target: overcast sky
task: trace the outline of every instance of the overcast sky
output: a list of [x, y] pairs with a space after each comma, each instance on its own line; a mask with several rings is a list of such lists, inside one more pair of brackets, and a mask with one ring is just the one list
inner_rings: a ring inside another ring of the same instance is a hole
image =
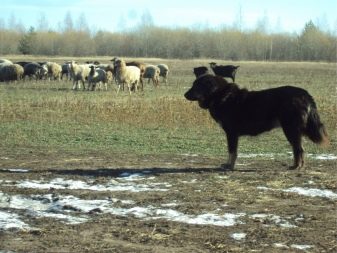
[[0, 22], [7, 26], [11, 17], [15, 17], [16, 21], [23, 24], [27, 29], [31, 26], [37, 27], [40, 16], [46, 16], [48, 28], [58, 29], [63, 22], [67, 13], [70, 13], [75, 25], [80, 16], [84, 17], [93, 30], [104, 30], [115, 31], [134, 27], [140, 23], [141, 18], [144, 13], [150, 14], [155, 25], [169, 27], [200, 27], [219, 28], [225, 26], [232, 26], [241, 20], [242, 28], [248, 29], [255, 28], [260, 21], [264, 20], [269, 31], [276, 32], [300, 32], [310, 19], [317, 25], [329, 31], [337, 31], [337, 0], [209, 0], [192, 0], [171, 0], [167, 1], [153, 0], [124, 0], [120, 1], [108, 0], [1, 0], [1, 7]]

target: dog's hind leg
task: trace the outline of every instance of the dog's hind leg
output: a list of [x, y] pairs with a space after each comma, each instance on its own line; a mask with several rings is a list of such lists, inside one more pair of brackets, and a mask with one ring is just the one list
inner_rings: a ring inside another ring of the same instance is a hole
[[237, 154], [238, 142], [239, 137], [235, 134], [229, 134], [227, 133], [228, 155], [228, 160], [227, 164], [222, 164], [224, 165], [220, 166], [226, 170], [234, 170], [235, 163], [237, 158]]
[[283, 127], [283, 130], [287, 138], [291, 145], [293, 150], [294, 163], [295, 164], [288, 169], [292, 169], [290, 170], [301, 169], [304, 165], [304, 150], [302, 146], [302, 135], [299, 129], [296, 129], [296, 127]]

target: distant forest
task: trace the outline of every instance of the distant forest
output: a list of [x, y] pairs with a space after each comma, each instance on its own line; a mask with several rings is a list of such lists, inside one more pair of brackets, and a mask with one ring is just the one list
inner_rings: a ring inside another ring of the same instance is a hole
[[86, 21], [85, 17], [80, 18], [78, 24], [74, 25], [70, 13], [65, 18], [59, 29], [51, 29], [44, 27], [46, 20], [40, 20], [40, 25], [26, 29], [22, 25], [13, 23], [12, 25], [6, 26], [0, 23], [0, 55], [15, 54], [57, 56], [71, 56], [75, 57], [86, 56], [108, 56], [141, 57], [176, 58], [184, 59], [199, 58], [213, 58], [237, 61], [243, 60], [264, 61], [323, 61], [332, 62], [336, 61], [337, 51], [336, 45], [337, 38], [335, 33], [324, 31], [312, 21], [308, 21], [300, 33], [268, 33], [265, 28], [266, 24], [262, 23], [254, 29], [248, 30], [243, 30], [238, 27], [226, 27], [217, 29], [203, 28], [168, 28], [155, 26], [149, 17], [133, 29], [127, 29], [123, 31], [113, 32], [99, 30], [95, 31], [91, 30]]

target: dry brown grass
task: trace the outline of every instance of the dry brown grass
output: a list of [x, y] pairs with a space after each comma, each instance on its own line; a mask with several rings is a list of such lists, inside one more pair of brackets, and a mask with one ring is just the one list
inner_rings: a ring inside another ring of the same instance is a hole
[[[0, 111], [2, 134], [2, 138], [4, 145], [18, 144], [24, 138], [26, 144], [39, 145], [43, 146], [49, 139], [52, 132], [59, 132], [61, 140], [64, 136], [70, 137], [75, 125], [82, 129], [82, 134], [95, 132], [96, 144], [105, 147], [104, 136], [111, 132], [119, 133], [127, 128], [128, 138], [137, 140], [144, 138], [144, 144], [148, 136], [143, 134], [145, 130], [155, 132], [158, 128], [165, 137], [165, 132], [172, 134], [183, 142], [187, 137], [195, 140], [200, 138], [200, 133], [206, 143], [212, 142], [216, 135], [223, 137], [220, 129], [211, 119], [206, 111], [200, 109], [197, 104], [186, 101], [183, 96], [185, 92], [191, 85], [194, 79], [192, 72], [193, 67], [203, 65], [208, 66], [209, 59], [199, 60], [180, 60], [146, 59], [136, 59], [149, 63], [165, 63], [169, 65], [171, 71], [168, 85], [163, 84], [157, 89], [146, 82], [145, 91], [134, 94], [130, 97], [127, 92], [121, 93], [117, 96], [113, 84], [107, 92], [95, 92], [79, 91], [75, 92], [71, 90], [71, 82], [34, 82], [30, 81], [6, 84], [2, 83], [0, 87], [0, 96], [1, 106]], [[299, 63], [235, 62], [234, 65], [240, 65], [237, 76], [237, 83], [249, 89], [260, 89], [285, 85], [293, 85], [305, 88], [313, 95], [316, 101], [323, 121], [326, 125], [332, 140], [332, 150], [336, 145], [335, 137], [337, 117], [335, 83], [335, 72], [336, 64], [320, 63]], [[32, 57], [22, 58], [18, 56], [8, 56], [9, 60], [34, 60], [38, 61], [51, 60], [59, 62], [71, 59], [68, 57], [56, 57], [51, 59], [43, 57]], [[99, 60], [107, 63], [112, 57], [93, 57], [78, 59], [81, 63], [87, 60]], [[274, 146], [274, 142], [283, 137], [281, 133], [271, 135], [270, 145]], [[223, 149], [223, 143], [218, 142], [210, 152]], [[22, 126], [28, 127], [33, 130], [24, 136]], [[14, 126], [17, 130], [16, 135], [6, 136]], [[197, 143], [194, 142], [189, 144], [186, 139], [186, 152]], [[34, 142], [40, 138], [38, 135], [45, 135], [43, 144]], [[43, 130], [35, 132], [36, 126], [40, 126]], [[57, 148], [57, 143], [50, 143], [51, 147]], [[224, 64], [232, 62], [217, 61]], [[83, 146], [89, 148], [92, 143]], [[63, 140], [65, 146], [68, 140]], [[161, 152], [159, 147], [157, 152]]]

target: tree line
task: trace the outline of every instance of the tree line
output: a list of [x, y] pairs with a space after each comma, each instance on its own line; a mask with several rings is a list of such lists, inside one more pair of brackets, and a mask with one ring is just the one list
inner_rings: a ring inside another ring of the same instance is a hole
[[172, 28], [158, 27], [151, 23], [142, 25], [130, 30], [114, 32], [102, 31], [93, 32], [85, 25], [79, 28], [69, 27], [60, 31], [37, 29], [30, 27], [27, 31], [12, 29], [0, 28], [0, 55], [21, 54], [55, 56], [61, 55], [78, 57], [83, 56], [108, 56], [176, 58], [184, 59], [197, 58], [214, 58], [228, 60], [281, 61], [326, 61], [331, 62], [336, 61], [336, 35], [323, 31], [311, 21], [308, 21], [300, 33], [267, 33], [262, 29], [248, 30], [244, 31], [234, 28], [211, 29], [205, 28], [201, 29], [195, 28]]

